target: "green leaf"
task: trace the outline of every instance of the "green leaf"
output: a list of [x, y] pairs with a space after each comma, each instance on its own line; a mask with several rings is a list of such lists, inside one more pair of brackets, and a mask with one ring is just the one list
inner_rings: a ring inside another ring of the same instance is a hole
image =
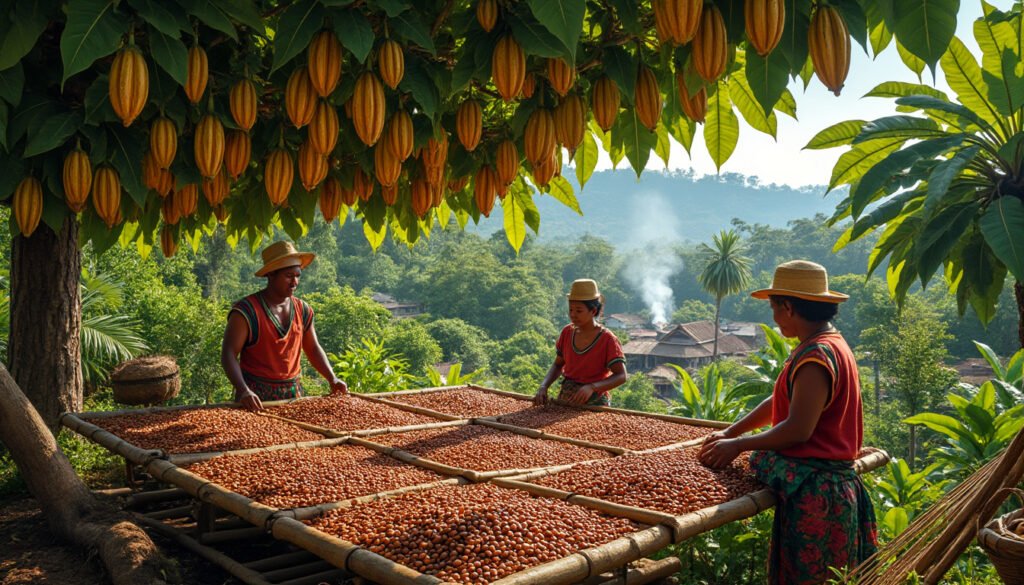
[[900, 3], [899, 10], [894, 11], [895, 19], [891, 28], [906, 49], [929, 65], [934, 73], [935, 65], [942, 56], [955, 33], [960, 4], [959, 0], [929, 0], [920, 2]]
[[933, 120], [916, 116], [896, 115], [877, 119], [865, 124], [861, 131], [851, 144], [857, 144], [871, 139], [892, 138], [900, 137], [906, 140], [930, 138], [944, 134]]
[[973, 55], [959, 39], [954, 37], [950, 43], [947, 52], [941, 57], [941, 66], [947, 82], [952, 90], [956, 92], [960, 104], [974, 113], [975, 117], [980, 118], [991, 124], [995, 122], [997, 117], [994, 106], [988, 101], [988, 90], [981, 74], [981, 70]]
[[180, 11], [168, 8], [167, 4], [154, 0], [129, 0], [128, 4], [151, 26], [165, 35], [178, 39], [183, 30], [191, 32], [191, 27], [185, 15]]
[[973, 201], [966, 203], [948, 207], [937, 215], [925, 225], [915, 246], [918, 256], [918, 275], [923, 285], [927, 284], [931, 277], [942, 264], [954, 246], [959, 243], [964, 233], [973, 222], [980, 206], [980, 202]]
[[433, 118], [437, 112], [441, 99], [437, 86], [426, 70], [426, 65], [424, 61], [419, 59], [413, 59], [406, 62], [406, 71], [400, 84], [400, 90], [411, 93], [418, 104], [422, 112], [429, 117]]
[[8, 149], [6, 141], [7, 141], [8, 109], [8, 105], [4, 102], [0, 101], [0, 149], [4, 150]]
[[27, 158], [50, 151], [63, 145], [66, 140], [77, 131], [84, 121], [80, 111], [71, 111], [48, 117], [44, 120], [40, 128], [30, 136], [23, 155]]
[[188, 57], [188, 50], [180, 39], [168, 36], [152, 28], [149, 32], [150, 47], [154, 61], [162, 68], [176, 81], [183, 86], [187, 83]]
[[927, 198], [925, 202], [925, 210], [931, 210], [945, 197], [954, 179], [960, 176], [969, 163], [980, 153], [980, 146], [972, 146], [959, 151], [952, 157], [936, 166], [931, 172], [928, 179]]
[[840, 13], [847, 26], [850, 35], [867, 53], [867, 18], [859, 0], [831, 0], [830, 4], [834, 6]]
[[924, 61], [913, 54], [897, 39], [897, 51], [899, 56], [905, 65], [913, 72], [917, 75], [919, 81], [926, 65]]
[[896, 506], [888, 510], [883, 517], [883, 522], [893, 535], [900, 535], [909, 525], [909, 517], [906, 509], [900, 506]]
[[696, 132], [696, 123], [685, 116], [679, 115], [674, 118], [668, 129], [672, 137], [683, 146], [685, 150], [689, 153], [692, 146], [693, 138]]
[[20, 62], [12, 68], [0, 71], [0, 99], [2, 99], [13, 107], [17, 107], [21, 100], [24, 84], [24, 71]]
[[710, 155], [719, 170], [732, 154], [738, 141], [739, 135], [739, 122], [733, 110], [728, 85], [721, 81], [717, 82], [718, 90], [709, 98], [706, 122], [704, 126], [704, 139]]
[[12, 147], [24, 136], [33, 132], [40, 127], [45, 119], [57, 111], [57, 103], [44, 96], [33, 94], [28, 94], [10, 115], [8, 134], [8, 144]]
[[766, 57], [762, 57], [754, 51], [747, 51], [746, 56], [745, 75], [746, 81], [757, 102], [766, 113], [774, 109], [785, 91], [789, 80], [789, 65], [784, 55], [778, 51], [774, 51]]
[[975, 37], [982, 51], [982, 77], [988, 88], [988, 98], [1003, 116], [1011, 117], [1024, 103], [1024, 81], [1019, 47], [1020, 35], [1009, 22], [994, 23], [984, 18], [975, 21], [974, 26]]
[[582, 190], [593, 173], [596, 167], [599, 155], [598, 147], [592, 133], [588, 132], [584, 132], [584, 136], [581, 144], [577, 149], [574, 158], [576, 178]]
[[664, 123], [659, 122], [655, 130], [656, 140], [654, 151], [665, 164], [667, 170], [668, 167], [671, 150], [671, 144], [668, 131]]
[[408, 41], [422, 47], [436, 57], [436, 50], [429, 27], [424, 23], [422, 18], [414, 11], [409, 10], [393, 17], [388, 21], [395, 33], [396, 33]]
[[0, 41], [0, 70], [5, 70], [20, 62], [23, 57], [29, 53], [46, 27], [50, 18], [50, 13], [56, 6], [54, 2], [48, 0], [44, 1], [22, 2], [13, 3], [13, 9], [10, 14], [11, 22], [11, 27], [4, 32], [3, 37]]
[[407, 3], [400, 0], [371, 0], [368, 4], [373, 8], [380, 9], [384, 11], [390, 19], [397, 16], [410, 8], [410, 4]]
[[61, 86], [72, 76], [90, 67], [95, 60], [109, 55], [117, 49], [122, 37], [127, 30], [128, 24], [123, 15], [115, 12], [116, 0], [70, 0], [66, 5], [67, 20], [61, 36], [60, 44], [63, 67]]
[[238, 40], [237, 32], [234, 25], [222, 9], [213, 3], [206, 0], [178, 0], [188, 14], [197, 18], [209, 27], [224, 33], [234, 40]]
[[367, 57], [372, 49], [375, 36], [371, 25], [367, 18], [358, 10], [345, 10], [343, 11], [332, 11], [332, 21], [334, 25], [336, 34], [342, 43], [356, 58], [361, 63], [365, 63]]
[[954, 135], [915, 143], [905, 148], [893, 152], [867, 170], [863, 175], [855, 188], [851, 190], [851, 205], [853, 216], [858, 217], [864, 209], [871, 201], [871, 197], [897, 174], [906, 169], [918, 161], [924, 159], [930, 159], [962, 144], [964, 138], [960, 135]]
[[1024, 282], [1024, 203], [1018, 198], [1011, 196], [1003, 196], [991, 203], [979, 222], [980, 227], [985, 240], [995, 255], [1006, 267], [1018, 282]]
[[634, 88], [637, 77], [638, 63], [634, 57], [620, 47], [611, 47], [604, 52], [603, 64], [605, 72], [617, 85], [626, 102], [630, 104], [634, 102]]
[[266, 36], [266, 25], [263, 17], [259, 11], [255, 3], [251, 0], [212, 0], [215, 6], [235, 21], [244, 25], [249, 28], [252, 32], [262, 36]]
[[277, 33], [274, 39], [274, 48], [273, 63], [270, 72], [274, 72], [287, 63], [305, 49], [323, 24], [324, 12], [323, 6], [315, 0], [300, 0], [294, 4], [290, 4], [281, 16], [276, 28]]
[[930, 86], [922, 84], [918, 84], [896, 81], [888, 81], [875, 86], [872, 90], [865, 94], [864, 97], [872, 97], [895, 98], [904, 97], [914, 95], [928, 95], [940, 99], [949, 101], [945, 93]]
[[772, 108], [764, 109], [757, 99], [748, 83], [744, 73], [736, 70], [730, 77], [728, 82], [729, 96], [744, 119], [752, 128], [775, 138], [777, 130], [777, 119]]
[[[922, 95], [907, 96], [896, 100], [897, 105], [927, 110], [930, 115], [937, 117], [935, 112], [943, 112], [952, 114], [972, 123], [981, 128], [986, 129], [991, 129], [990, 125], [973, 111], [959, 104], [940, 99]], [[953, 125], [957, 128], [963, 128], [962, 122]]]
[[847, 120], [833, 125], [821, 131], [810, 140], [803, 148], [815, 150], [820, 149], [826, 149], [851, 144], [867, 122], [862, 120]]
[[144, 206], [149, 191], [145, 186], [142, 177], [140, 153], [145, 152], [142, 136], [139, 132], [114, 126], [108, 126], [111, 147], [113, 151], [111, 163], [118, 172], [122, 187], [138, 205]]
[[789, 64], [790, 71], [799, 71], [805, 68], [808, 61], [809, 52], [807, 39], [810, 24], [811, 0], [785, 0], [785, 15], [786, 21], [784, 26], [782, 39], [777, 47], [777, 51], [784, 56]]
[[373, 251], [377, 251], [384, 241], [387, 233], [387, 222], [382, 223], [379, 231], [372, 228], [369, 222], [363, 221], [363, 232]]
[[571, 185], [564, 177], [557, 176], [552, 178], [548, 185], [548, 194], [561, 203], [581, 216], [583, 215], [581, 208]]
[[515, 193], [510, 193], [501, 201], [503, 210], [504, 228], [508, 242], [516, 252], [517, 255], [525, 239], [526, 231], [523, 209]]
[[633, 0], [611, 0], [610, 4], [614, 7], [615, 13], [624, 30], [631, 34], [641, 36], [644, 32], [640, 19], [638, 3]]
[[887, 26], [882, 11], [876, 2], [866, 2], [864, 5], [867, 21], [868, 31], [868, 37], [872, 50], [872, 54], [876, 57], [890, 44], [893, 37], [891, 32]]
[[839, 158], [833, 169], [828, 189], [830, 191], [839, 185], [852, 183], [858, 179], [869, 169], [901, 146], [906, 141], [899, 139], [880, 139], [859, 144], [853, 147]]
[[567, 57], [567, 50], [559, 39], [546, 29], [543, 25], [532, 18], [521, 18], [510, 14], [509, 18], [514, 36], [526, 55], [534, 55], [542, 57]]
[[639, 178], [649, 160], [650, 154], [656, 143], [656, 135], [645, 127], [638, 119], [635, 108], [620, 112], [612, 129], [613, 138], [618, 137], [622, 142], [625, 155], [629, 161], [637, 176]]
[[562, 43], [568, 51], [567, 55], [571, 58], [570, 62], [575, 62], [575, 53], [583, 27], [584, 16], [586, 9], [584, 0], [528, 0], [528, 4], [532, 13], [541, 24]]

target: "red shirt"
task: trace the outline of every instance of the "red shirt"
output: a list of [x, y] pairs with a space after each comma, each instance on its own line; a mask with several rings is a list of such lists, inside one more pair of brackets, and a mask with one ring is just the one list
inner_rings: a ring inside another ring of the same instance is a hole
[[625, 358], [618, 338], [610, 331], [602, 327], [592, 343], [585, 348], [577, 349], [574, 344], [575, 328], [571, 323], [563, 329], [556, 343], [556, 353], [564, 359], [563, 376], [568, 379], [583, 384], [587, 384], [599, 381], [612, 376], [611, 365], [617, 362], [624, 362]]
[[819, 364], [827, 370], [832, 380], [831, 392], [826, 405], [810, 438], [802, 444], [778, 451], [781, 455], [803, 458], [816, 458], [832, 460], [854, 460], [861, 449], [863, 434], [862, 409], [859, 376], [853, 353], [840, 333], [832, 331], [815, 336], [798, 345], [790, 355], [774, 387], [772, 399], [772, 426], [788, 419], [793, 380], [800, 367], [809, 363]]
[[307, 304], [294, 296], [290, 298], [292, 307], [290, 321], [281, 324], [274, 318], [258, 293], [245, 298], [234, 305], [230, 311], [236, 311], [245, 318], [250, 333], [240, 354], [240, 367], [244, 373], [268, 380], [290, 380], [298, 378], [301, 372], [302, 341], [305, 331], [311, 326], [313, 319], [313, 309]]

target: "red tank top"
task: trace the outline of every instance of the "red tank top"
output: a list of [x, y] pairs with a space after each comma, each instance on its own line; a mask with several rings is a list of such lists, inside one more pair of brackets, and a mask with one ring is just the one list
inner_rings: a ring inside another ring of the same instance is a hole
[[826, 332], [806, 340], [792, 351], [774, 387], [772, 401], [772, 425], [776, 425], [788, 418], [792, 391], [792, 383], [799, 368], [809, 363], [816, 363], [826, 368], [832, 379], [831, 395], [810, 438], [802, 444], [778, 451], [784, 456], [836, 460], [854, 460], [861, 449], [863, 434], [862, 408], [859, 375], [853, 353], [842, 336], [837, 332]]
[[249, 336], [240, 354], [240, 367], [244, 373], [267, 380], [284, 381], [296, 379], [301, 375], [301, 365], [302, 343], [305, 331], [312, 324], [313, 312], [310, 306], [296, 297], [291, 297], [291, 312], [288, 321], [281, 324], [272, 314], [258, 292], [236, 303], [232, 308], [244, 317], [249, 327]]

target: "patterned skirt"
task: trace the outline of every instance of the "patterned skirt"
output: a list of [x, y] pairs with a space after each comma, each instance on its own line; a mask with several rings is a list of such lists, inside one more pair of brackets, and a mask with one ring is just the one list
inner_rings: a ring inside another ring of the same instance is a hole
[[[567, 400], [577, 390], [585, 384], [562, 377], [558, 399]], [[608, 392], [598, 393], [594, 392], [590, 397], [585, 405], [600, 406], [610, 406], [610, 396]]]
[[772, 451], [758, 451], [751, 454], [750, 463], [758, 479], [772, 489], [777, 497], [768, 568], [769, 583], [773, 585], [818, 585], [837, 577], [830, 567], [841, 570], [855, 567], [877, 550], [877, 530], [874, 508], [861, 480], [854, 470], [852, 462], [805, 458], [789, 458]]
[[243, 378], [249, 388], [263, 401], [284, 400], [296, 398], [303, 396], [303, 390], [300, 377], [287, 380], [272, 380], [251, 375], [243, 371]]

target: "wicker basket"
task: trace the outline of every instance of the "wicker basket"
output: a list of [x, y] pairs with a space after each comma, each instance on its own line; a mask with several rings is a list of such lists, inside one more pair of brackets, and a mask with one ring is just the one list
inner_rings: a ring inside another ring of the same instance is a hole
[[179, 369], [173, 357], [166, 356], [147, 356], [126, 361], [116, 367], [110, 377], [115, 401], [128, 405], [145, 405], [158, 404], [177, 396], [180, 390]]
[[[1002, 579], [1006, 585], [1024, 585], [1024, 536], [1019, 536], [1011, 529], [1016, 528], [1018, 519], [1024, 519], [1024, 509], [1018, 509], [993, 519], [979, 529], [977, 536], [978, 543], [988, 556]], [[1024, 503], [1024, 491], [1014, 488], [1002, 488], [995, 493], [983, 509], [986, 513], [979, 517], [979, 523], [992, 514], [1008, 495], [1015, 495], [1020, 502]]]

